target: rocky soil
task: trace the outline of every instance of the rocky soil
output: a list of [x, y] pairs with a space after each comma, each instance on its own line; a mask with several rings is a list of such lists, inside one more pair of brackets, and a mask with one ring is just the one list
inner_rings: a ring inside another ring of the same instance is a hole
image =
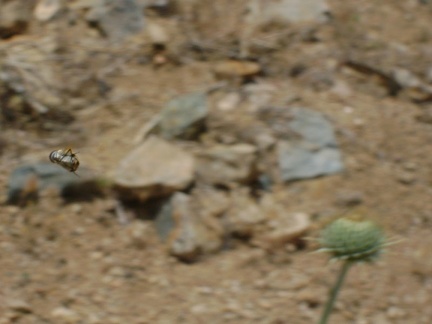
[[[428, 0], [351, 2], [336, 0], [120, 0], [116, 1], [0, 0], [0, 179], [2, 204], [0, 210], [0, 323], [101, 324], [190, 323], [317, 323], [339, 267], [337, 263], [328, 263], [328, 255], [312, 253], [320, 246], [314, 241], [323, 225], [336, 216], [359, 212], [379, 223], [390, 240], [397, 240], [375, 264], [360, 264], [351, 270], [331, 318], [331, 323], [380, 324], [432, 324], [432, 154], [432, 30], [430, 26], [432, 3]], [[70, 147], [80, 162], [76, 175], [48, 160], [51, 151]]]

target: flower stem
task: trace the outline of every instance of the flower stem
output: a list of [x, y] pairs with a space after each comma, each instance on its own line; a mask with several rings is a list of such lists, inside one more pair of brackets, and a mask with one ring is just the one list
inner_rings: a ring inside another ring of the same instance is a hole
[[329, 317], [331, 313], [336, 299], [343, 282], [346, 275], [350, 267], [354, 262], [348, 260], [343, 263], [337, 280], [334, 286], [331, 290], [329, 296], [326, 306], [319, 322], [317, 323], [322, 324], [326, 324]]

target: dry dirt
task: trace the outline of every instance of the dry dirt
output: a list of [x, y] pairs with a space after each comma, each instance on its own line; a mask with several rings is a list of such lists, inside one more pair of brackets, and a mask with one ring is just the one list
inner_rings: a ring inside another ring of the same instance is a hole
[[[418, 121], [418, 116], [429, 108], [428, 100], [418, 103], [407, 88], [392, 96], [378, 73], [351, 68], [343, 62], [354, 61], [386, 73], [397, 67], [409, 70], [427, 83], [426, 72], [431, 67], [432, 41], [431, 17], [432, 6], [415, 1], [348, 1], [331, 0], [332, 20], [325, 25], [285, 27], [274, 26], [253, 36], [259, 45], [252, 54], [265, 71], [253, 81], [273, 86], [272, 105], [292, 103], [324, 112], [334, 122], [347, 170], [337, 175], [292, 183], [274, 188], [279, 196], [285, 197], [287, 212], [305, 212], [312, 215], [317, 224], [324, 218], [344, 211], [344, 197], [354, 194], [361, 194], [362, 204], [383, 226], [388, 236], [404, 239], [389, 249], [376, 264], [355, 266], [350, 272], [330, 322], [338, 324], [432, 323], [432, 154], [432, 124]], [[53, 193], [46, 192], [37, 204], [22, 207], [2, 205], [0, 211], [0, 323], [114, 323], [123, 324], [154, 323], [276, 323], [303, 324], [316, 322], [339, 267], [338, 263], [328, 264], [326, 255], [310, 253], [317, 247], [310, 243], [298, 251], [290, 247], [268, 252], [239, 241], [223, 252], [206, 257], [195, 263], [185, 264], [169, 256], [158, 238], [151, 221], [134, 219], [127, 225], [119, 224], [113, 211], [113, 199], [111, 195], [88, 202], [65, 203]], [[90, 101], [71, 113], [76, 120], [47, 130], [40, 126], [43, 120], [20, 117], [12, 124], [2, 121], [0, 183], [5, 198], [8, 177], [12, 170], [24, 162], [46, 160], [53, 146], [71, 146], [77, 150], [82, 165], [110, 177], [121, 158], [134, 147], [133, 139], [139, 130], [167, 100], [185, 93], [210, 87], [218, 82], [211, 72], [211, 65], [238, 52], [239, 15], [245, 1], [204, 1], [198, 10], [208, 19], [182, 21], [205, 39], [199, 52], [180, 46], [186, 37], [180, 33], [168, 43], [171, 52], [159, 54], [163, 62], [157, 66], [151, 61], [156, 53], [133, 39], [122, 47], [98, 52], [82, 64], [95, 71], [108, 62], [119, 67], [101, 77], [114, 91], [108, 101]], [[32, 25], [23, 37], [36, 38], [46, 35], [57, 35], [71, 55], [85, 53], [87, 26], [81, 24], [68, 29], [59, 22], [50, 27]], [[152, 19], [173, 30], [174, 18], [154, 15]]]

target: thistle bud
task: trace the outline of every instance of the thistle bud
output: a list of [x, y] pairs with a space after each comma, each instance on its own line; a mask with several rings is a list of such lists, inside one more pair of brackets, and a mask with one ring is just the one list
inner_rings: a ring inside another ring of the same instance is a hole
[[320, 242], [322, 246], [321, 251], [330, 252], [335, 259], [360, 262], [361, 261], [369, 262], [375, 260], [381, 253], [384, 246], [387, 245], [385, 237], [380, 227], [370, 220], [353, 217], [344, 217], [335, 220], [325, 227], [321, 234]]

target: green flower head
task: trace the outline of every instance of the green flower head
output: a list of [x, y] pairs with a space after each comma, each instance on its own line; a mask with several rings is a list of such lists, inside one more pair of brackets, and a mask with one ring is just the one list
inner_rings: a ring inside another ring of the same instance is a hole
[[321, 251], [325, 251], [331, 253], [334, 259], [362, 262], [361, 261], [369, 262], [374, 260], [379, 257], [386, 243], [386, 239], [380, 227], [372, 221], [356, 216], [338, 218], [325, 227], [322, 232], [319, 240], [322, 246]]

